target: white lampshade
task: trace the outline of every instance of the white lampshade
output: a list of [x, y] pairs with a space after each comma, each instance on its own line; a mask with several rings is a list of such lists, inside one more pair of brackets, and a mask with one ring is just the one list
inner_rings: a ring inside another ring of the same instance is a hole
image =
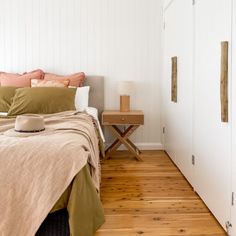
[[119, 95], [131, 95], [134, 89], [134, 82], [132, 81], [120, 81], [118, 85], [118, 91]]

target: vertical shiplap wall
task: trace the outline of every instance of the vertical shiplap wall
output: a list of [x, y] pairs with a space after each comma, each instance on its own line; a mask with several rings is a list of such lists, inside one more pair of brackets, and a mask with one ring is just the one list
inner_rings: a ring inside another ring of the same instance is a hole
[[87, 74], [101, 75], [105, 76], [106, 86], [106, 109], [115, 109], [119, 107], [119, 98], [116, 90], [117, 82], [121, 80], [136, 80], [136, 93], [131, 97], [132, 108], [145, 110], [145, 125], [135, 134], [135, 141], [151, 147], [158, 146], [160, 142], [160, 83], [161, 37], [161, 0], [0, 0], [0, 71], [22, 72], [40, 68], [44, 70], [61, 74], [66, 74], [79, 71], [83, 71]]

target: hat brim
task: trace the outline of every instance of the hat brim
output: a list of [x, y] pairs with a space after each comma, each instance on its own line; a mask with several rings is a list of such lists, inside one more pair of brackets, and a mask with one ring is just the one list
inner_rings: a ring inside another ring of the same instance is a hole
[[52, 131], [53, 130], [49, 128], [45, 128], [44, 130], [36, 132], [22, 132], [16, 131], [13, 127], [13, 129], [8, 130], [3, 133], [3, 135], [10, 137], [29, 137], [33, 136], [42, 135], [48, 132], [48, 131]]

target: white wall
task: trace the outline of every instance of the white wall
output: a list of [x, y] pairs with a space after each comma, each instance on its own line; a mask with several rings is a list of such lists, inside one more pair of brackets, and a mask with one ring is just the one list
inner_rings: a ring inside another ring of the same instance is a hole
[[174, 0], [163, 0], [163, 9], [165, 10], [171, 5]]
[[135, 141], [141, 143], [148, 143], [148, 146], [159, 146], [160, 140], [160, 80], [161, 46], [161, 0], [19, 0], [0, 0], [0, 71], [23, 72], [38, 68], [61, 74], [83, 71], [87, 74], [105, 75], [106, 81], [106, 109], [115, 109], [119, 108], [119, 98], [116, 90], [117, 80], [135, 80], [137, 85], [136, 92], [131, 98], [132, 109], [143, 109], [145, 113], [145, 126], [136, 132]]

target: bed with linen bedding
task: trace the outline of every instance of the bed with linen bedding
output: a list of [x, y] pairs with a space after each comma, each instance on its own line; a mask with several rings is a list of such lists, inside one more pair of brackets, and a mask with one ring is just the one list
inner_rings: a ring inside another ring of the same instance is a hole
[[[6, 236], [16, 235], [21, 236], [34, 236], [48, 214], [66, 209], [69, 217], [69, 225], [70, 235], [75, 236], [92, 236], [97, 229], [104, 223], [104, 214], [99, 195], [100, 187], [100, 165], [99, 156], [103, 138], [96, 113], [96, 109], [87, 109], [82, 112], [72, 108], [67, 104], [76, 92], [69, 88], [65, 89], [41, 88], [30, 89], [22, 88], [14, 92], [13, 104], [11, 104], [9, 116], [0, 116], [0, 219], [0, 229], [1, 235]], [[39, 113], [44, 117], [45, 127], [45, 131], [31, 134], [14, 132], [15, 117], [19, 114], [31, 113], [27, 109], [36, 109], [33, 104], [39, 102], [44, 98], [50, 101], [48, 93], [58, 100], [58, 92], [63, 95], [63, 101], [58, 101], [59, 107], [64, 106], [63, 111], [57, 110], [55, 104], [41, 107], [40, 109], [46, 109], [45, 114]], [[103, 107], [103, 77], [92, 77], [87, 79], [86, 83], [90, 85], [90, 106], [98, 108], [98, 116]], [[44, 94], [43, 98], [34, 98], [36, 93]], [[27, 103], [30, 96], [31, 102]]]

